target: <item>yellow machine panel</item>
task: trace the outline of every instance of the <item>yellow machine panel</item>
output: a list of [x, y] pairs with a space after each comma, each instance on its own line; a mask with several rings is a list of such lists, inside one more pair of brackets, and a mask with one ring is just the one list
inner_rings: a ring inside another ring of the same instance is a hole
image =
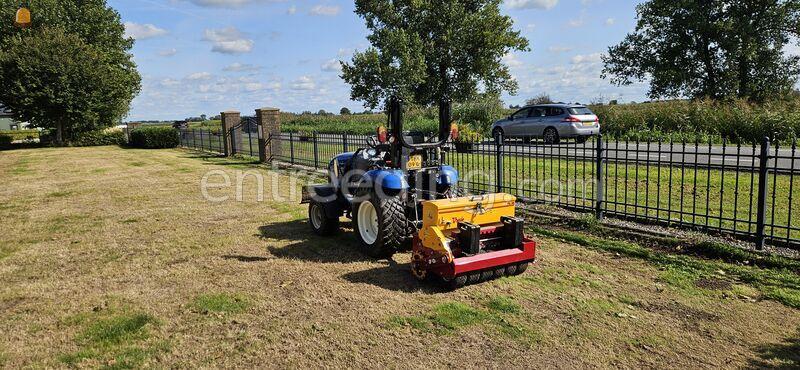
[[486, 225], [500, 222], [502, 216], [514, 217], [516, 198], [510, 194], [502, 193], [489, 194], [464, 197], [423, 202], [423, 227], [437, 227], [443, 231], [457, 228], [459, 222], [467, 222], [477, 225]]
[[452, 262], [453, 258], [452, 252], [449, 247], [449, 238], [454, 230], [458, 228], [458, 222], [467, 222], [481, 226], [486, 226], [500, 223], [503, 216], [515, 217], [516, 198], [509, 194], [503, 193], [489, 194], [423, 202], [423, 226], [419, 233], [421, 243], [427, 248], [445, 256], [446, 262]]

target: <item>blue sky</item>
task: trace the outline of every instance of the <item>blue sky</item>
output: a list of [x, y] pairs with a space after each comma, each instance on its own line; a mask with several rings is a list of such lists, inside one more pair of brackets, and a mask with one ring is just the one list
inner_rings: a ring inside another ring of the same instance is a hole
[[[362, 111], [362, 103], [349, 100], [349, 88], [339, 77], [338, 60], [349, 60], [353, 51], [367, 48], [365, 23], [354, 12], [354, 3], [345, 1], [315, 0], [109, 0], [109, 4], [120, 12], [129, 35], [137, 39], [133, 53], [143, 79], [143, 92], [134, 100], [128, 120], [176, 119], [203, 114], [214, 115], [223, 110], [237, 110], [250, 115], [258, 107], [273, 106], [285, 111], [324, 110], [338, 112], [341, 107]], [[588, 102], [599, 98], [641, 101], [645, 98], [646, 86], [641, 84], [617, 88], [599, 77], [601, 68], [600, 55], [611, 45], [620, 41], [635, 25], [635, 2], [606, 0], [505, 0], [502, 11], [514, 19], [516, 27], [531, 41], [532, 51], [506, 55], [504, 59], [521, 85], [517, 96], [504, 96], [505, 104], [519, 104], [529, 97], [546, 91], [557, 101]]]

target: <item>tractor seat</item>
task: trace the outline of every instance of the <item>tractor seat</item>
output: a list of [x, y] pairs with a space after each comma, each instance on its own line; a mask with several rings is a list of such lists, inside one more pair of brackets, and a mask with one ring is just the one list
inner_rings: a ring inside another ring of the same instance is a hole
[[426, 142], [426, 137], [424, 133], [420, 132], [408, 132], [404, 133], [404, 139], [407, 143], [412, 144], [421, 144]]

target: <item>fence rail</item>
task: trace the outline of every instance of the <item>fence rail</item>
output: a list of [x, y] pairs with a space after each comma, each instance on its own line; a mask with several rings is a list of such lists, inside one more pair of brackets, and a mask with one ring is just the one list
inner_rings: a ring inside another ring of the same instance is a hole
[[[800, 249], [800, 220], [792, 214], [800, 205], [800, 197], [793, 196], [795, 189], [800, 189], [800, 164], [795, 141], [785, 148], [765, 140], [761, 145], [744, 146], [727, 144], [658, 142], [652, 143], [609, 141], [596, 137], [582, 143], [572, 141], [549, 145], [540, 142], [524, 140], [506, 140], [499, 143], [489, 139], [474, 143], [447, 143], [446, 163], [458, 169], [461, 177], [460, 186], [473, 193], [502, 191], [513, 194], [527, 202], [548, 204], [593, 213], [599, 218], [608, 216], [642, 222], [675, 226], [728, 235], [754, 242], [761, 248], [765, 244]], [[367, 146], [368, 136], [343, 134], [310, 134], [282, 133], [269, 138], [273, 148], [273, 159], [294, 164], [324, 169], [334, 155]]]
[[183, 129], [179, 131], [180, 142], [180, 146], [191, 149], [215, 153], [224, 153], [224, 146], [222, 134], [208, 129]]

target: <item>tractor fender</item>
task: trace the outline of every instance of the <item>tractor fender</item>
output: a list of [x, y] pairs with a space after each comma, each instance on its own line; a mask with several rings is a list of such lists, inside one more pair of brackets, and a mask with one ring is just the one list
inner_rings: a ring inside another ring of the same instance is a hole
[[408, 189], [409, 185], [403, 171], [398, 169], [376, 169], [366, 172], [363, 176], [363, 180], [365, 180], [366, 185], [373, 188], [380, 186], [387, 194], [398, 193]]
[[311, 185], [306, 187], [303, 196], [302, 203], [309, 203], [313, 200], [319, 203], [323, 206], [327, 217], [333, 218], [342, 216], [347, 204], [343, 204], [342, 200], [338, 195], [338, 189], [334, 186], [330, 184], [324, 184], [322, 185]]
[[459, 180], [459, 175], [458, 171], [454, 168], [450, 166], [444, 165], [445, 166], [440, 166], [439, 175], [437, 179], [437, 185], [444, 186], [452, 186], [457, 184]]

